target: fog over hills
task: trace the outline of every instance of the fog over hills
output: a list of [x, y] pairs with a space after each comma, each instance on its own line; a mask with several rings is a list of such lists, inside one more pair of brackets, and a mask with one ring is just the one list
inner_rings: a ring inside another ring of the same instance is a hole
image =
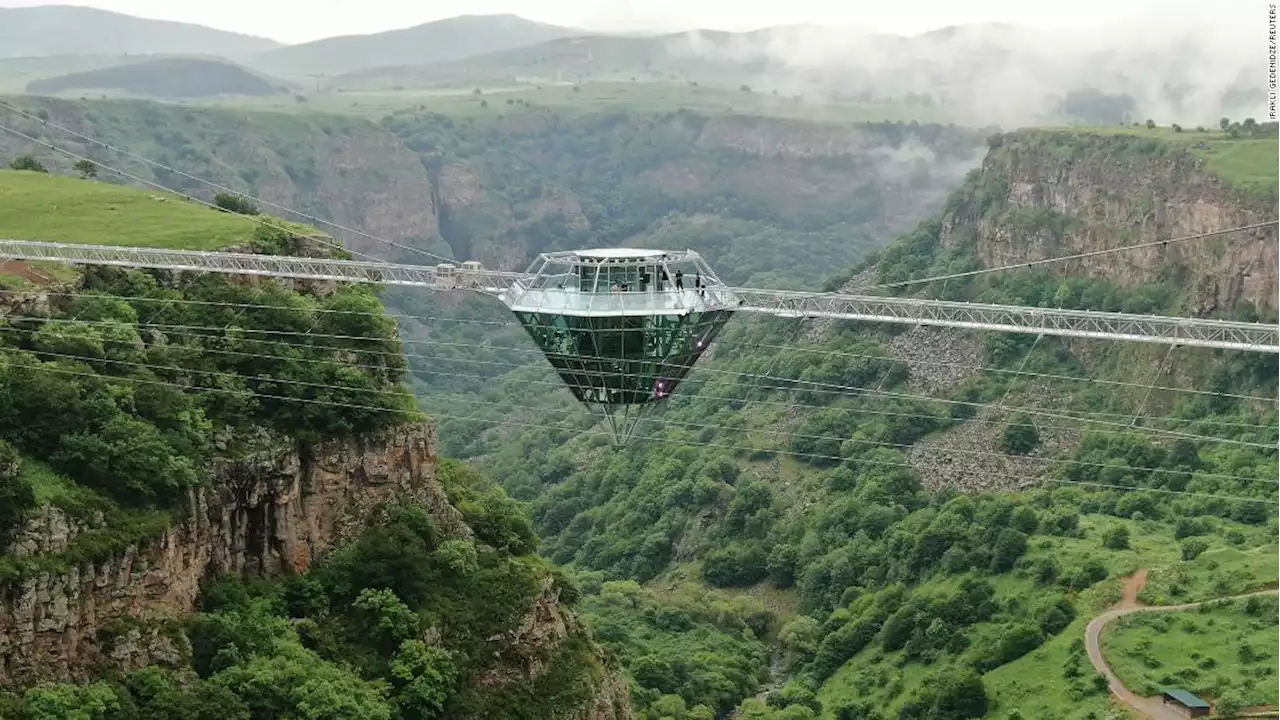
[[59, 5], [26, 8], [0, 8], [0, 58], [93, 54], [107, 55], [176, 53], [218, 55], [234, 59], [243, 58], [280, 46], [278, 41], [215, 29], [193, 24], [145, 19], [93, 8]]
[[[193, 25], [147, 20], [86, 8], [50, 6], [0, 12], [0, 58], [18, 56], [159, 54], [212, 55], [240, 61], [259, 71], [282, 78], [330, 77], [329, 89], [378, 91], [598, 82], [678, 83], [775, 94], [802, 103], [886, 103], [945, 110], [934, 113], [960, 123], [1016, 125], [1078, 121], [1100, 124], [1154, 120], [1158, 123], [1215, 124], [1220, 116], [1263, 116], [1267, 97], [1251, 44], [1224, 21], [1213, 27], [1145, 29], [1118, 24], [1092, 29], [1040, 29], [1005, 23], [975, 23], [904, 36], [802, 24], [782, 25], [746, 32], [701, 29], [662, 34], [607, 34], [531, 21], [515, 15], [465, 15], [381, 33], [335, 37], [293, 46]], [[32, 73], [23, 82], [89, 69], [68, 60], [58, 72]]]
[[571, 35], [585, 34], [581, 30], [533, 22], [514, 15], [465, 15], [407, 28], [366, 35], [342, 36], [276, 49], [256, 58], [255, 65], [266, 72], [283, 75], [314, 74], [338, 74], [378, 67], [435, 63], [535, 44]]

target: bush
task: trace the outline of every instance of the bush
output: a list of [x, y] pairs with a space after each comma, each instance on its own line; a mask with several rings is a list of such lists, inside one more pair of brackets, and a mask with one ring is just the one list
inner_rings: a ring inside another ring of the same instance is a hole
[[1201, 538], [1195, 537], [1184, 540], [1181, 544], [1181, 556], [1184, 561], [1190, 561], [1195, 559], [1206, 550], [1208, 549], [1208, 542]]
[[1017, 455], [1025, 455], [1036, 449], [1040, 443], [1040, 436], [1037, 428], [1028, 415], [1020, 414], [1003, 431], [1000, 442], [1001, 448], [1004, 452]]
[[1130, 536], [1129, 529], [1122, 525], [1110, 529], [1103, 535], [1103, 544], [1105, 548], [1116, 550], [1122, 550], [1130, 548]]
[[31, 489], [21, 476], [21, 458], [16, 449], [7, 442], [0, 440], [0, 552], [4, 551], [12, 534], [20, 528], [27, 510], [35, 505], [35, 498]]
[[30, 171], [34, 172], [47, 173], [48, 171], [37, 159], [29, 155], [22, 155], [13, 160], [10, 166], [12, 170], [23, 171]]
[[227, 193], [219, 193], [215, 195], [214, 205], [218, 208], [224, 211], [236, 214], [245, 215], [258, 215], [260, 212], [257, 206], [245, 197], [237, 194]]
[[768, 575], [768, 558], [762, 546], [757, 543], [742, 543], [718, 550], [711, 551], [704, 556], [702, 572], [705, 580], [713, 586], [722, 587], [744, 587], [757, 583]]

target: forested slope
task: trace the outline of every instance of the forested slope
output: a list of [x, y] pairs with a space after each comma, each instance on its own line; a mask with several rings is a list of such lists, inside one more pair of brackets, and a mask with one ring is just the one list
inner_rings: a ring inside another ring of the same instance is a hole
[[[773, 682], [794, 681], [761, 707], [743, 706], [750, 717], [824, 715], [850, 717], [978, 717], [1020, 710], [1024, 717], [1100, 717], [1108, 705], [1076, 643], [1090, 614], [1111, 602], [1121, 577], [1143, 566], [1183, 577], [1171, 599], [1256, 588], [1275, 582], [1275, 416], [1275, 357], [1139, 345], [791, 320], [735, 320], [660, 416], [642, 425], [634, 448], [613, 451], [513, 334], [514, 349], [502, 349], [501, 325], [468, 325], [465, 303], [409, 354], [427, 388], [450, 390], [445, 427], [450, 448], [475, 458], [517, 496], [533, 502], [535, 524], [554, 560], [588, 571], [586, 576], [742, 588], [771, 611], [772, 623], [755, 637], [777, 640]], [[987, 161], [948, 200], [942, 212], [827, 287], [853, 289], [1259, 221], [1262, 201], [1182, 145], [1139, 137], [1017, 134], [994, 137]], [[896, 291], [977, 301], [1148, 312], [1275, 318], [1260, 289], [1275, 284], [1274, 228], [1271, 237], [1241, 234], [1125, 261], [984, 275]], [[675, 693], [691, 708], [710, 696], [678, 668], [638, 642], [622, 650], [639, 684], [637, 700], [650, 717], [670, 716]], [[1185, 682], [1214, 697], [1232, 694], [1231, 677], [1208, 673]], [[1201, 578], [1184, 572], [1202, 552], [1220, 572]], [[466, 343], [467, 360], [444, 364], [451, 343]]]
[[[572, 566], [586, 622], [628, 668], [637, 711], [645, 717], [708, 718], [738, 709], [747, 717], [1004, 717], [1103, 717], [1107, 703], [1074, 642], [1091, 612], [1110, 603], [1122, 574], [1150, 566], [1164, 600], [1209, 596], [1274, 583], [1274, 408], [1275, 360], [1243, 354], [811, 321], [735, 319], [667, 408], [641, 427], [636, 447], [613, 451], [502, 308], [483, 299], [388, 292], [387, 304], [418, 317], [402, 320], [407, 378], [439, 423], [443, 453], [472, 460], [532, 508], [534, 529], [551, 559]], [[333, 218], [365, 218], [393, 240], [411, 210], [434, 217], [438, 251], [518, 269], [534, 250], [619, 243], [702, 250], [730, 282], [769, 287], [810, 286], [904, 232], [892, 246], [827, 283], [850, 289], [1246, 223], [1263, 201], [1232, 178], [1254, 174], [1228, 133], [1175, 138], [1027, 134], [994, 137], [983, 170], [959, 179], [978, 159], [965, 154], [987, 132], [909, 125], [829, 126], [681, 114], [561, 117], [535, 111], [468, 120], [418, 109], [389, 117], [381, 130], [359, 122], [353, 138], [393, 150], [406, 174], [365, 173], [356, 188], [417, 188], [358, 217], [325, 189], [312, 199]], [[1121, 264], [1001, 273], [899, 291], [982, 301], [1255, 318], [1273, 316], [1258, 294], [1275, 260], [1248, 254], [1263, 243], [1234, 238], [1199, 256], [1190, 247]], [[258, 189], [292, 188], [279, 172], [277, 137], [257, 148], [253, 133], [220, 134], [216, 159], [192, 169], [225, 177], [224, 155], [243, 173], [260, 167]], [[253, 115], [237, 127], [323, 128], [332, 118]], [[1179, 681], [1214, 698], [1237, 691], [1230, 676], [1207, 672]], [[168, 147], [154, 129], [121, 134], [145, 153]], [[317, 188], [340, 188], [344, 163], [322, 163]], [[94, 113], [108, 104], [67, 105]]]
[[[571, 609], [579, 591], [536, 552], [537, 541], [523, 509], [475, 471], [437, 456], [433, 427], [401, 384], [405, 369], [394, 322], [370, 288], [96, 268], [71, 277], [30, 274], [3, 290], [0, 353], [0, 718], [117, 718], [396, 717], [629, 718], [626, 688]], [[59, 196], [60, 222], [91, 232], [104, 207], [75, 199], [111, 195], [123, 206], [184, 215], [187, 235], [197, 235], [202, 221], [177, 199], [75, 179], [4, 171], [1, 187], [32, 185]], [[324, 252], [325, 237], [313, 229], [264, 218], [266, 225], [203, 208], [213, 247], [235, 243], [262, 252]], [[14, 221], [32, 221], [28, 215], [0, 212], [0, 234]]]

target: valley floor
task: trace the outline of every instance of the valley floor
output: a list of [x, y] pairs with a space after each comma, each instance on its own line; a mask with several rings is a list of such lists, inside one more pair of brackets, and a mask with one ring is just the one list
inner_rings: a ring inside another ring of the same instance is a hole
[[1138, 596], [1146, 582], [1149, 572], [1143, 568], [1126, 580], [1122, 599], [1110, 609], [1094, 618], [1086, 628], [1086, 646], [1090, 662], [1096, 670], [1108, 679], [1110, 692], [1137, 712], [1139, 716], [1153, 720], [1182, 720], [1184, 716], [1162, 702], [1160, 697], [1143, 697], [1132, 689], [1126, 687], [1108, 662], [1104, 654], [1103, 634], [1111, 623], [1122, 617], [1136, 613], [1189, 611], [1220, 602], [1239, 600], [1252, 597], [1280, 594], [1280, 590], [1272, 589], [1198, 602], [1166, 606], [1145, 606], [1138, 600]]

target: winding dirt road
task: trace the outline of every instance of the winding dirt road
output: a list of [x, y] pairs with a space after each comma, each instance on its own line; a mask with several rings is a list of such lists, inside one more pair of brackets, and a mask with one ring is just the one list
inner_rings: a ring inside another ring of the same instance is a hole
[[1151, 720], [1185, 720], [1183, 716], [1164, 706], [1159, 697], [1144, 698], [1126, 688], [1107, 664], [1101, 648], [1100, 637], [1105, 627], [1117, 618], [1134, 613], [1145, 612], [1175, 612], [1193, 609], [1205, 604], [1226, 600], [1232, 600], [1264, 595], [1276, 595], [1280, 590], [1274, 589], [1260, 591], [1234, 596], [1178, 605], [1162, 606], [1145, 606], [1138, 603], [1137, 596], [1147, 579], [1148, 570], [1142, 569], [1126, 581], [1122, 600], [1105, 612], [1094, 618], [1086, 628], [1085, 644], [1090, 661], [1095, 669], [1107, 678], [1110, 691], [1142, 716]]

